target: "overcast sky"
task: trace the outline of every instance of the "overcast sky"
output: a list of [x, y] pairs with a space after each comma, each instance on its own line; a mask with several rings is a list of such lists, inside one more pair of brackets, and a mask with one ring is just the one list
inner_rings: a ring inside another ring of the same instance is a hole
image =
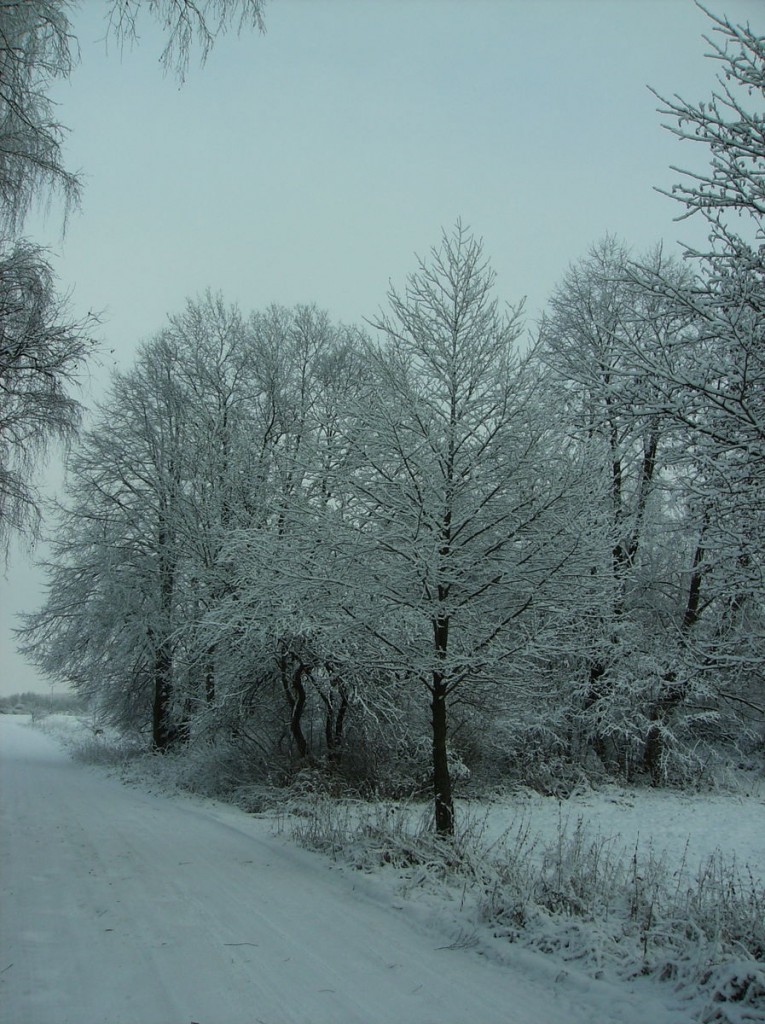
[[[63, 290], [72, 290], [73, 311], [102, 310], [102, 356], [83, 395], [87, 403], [101, 395], [111, 365], [128, 366], [139, 342], [161, 329], [166, 316], [209, 287], [250, 311], [272, 303], [315, 302], [346, 323], [373, 315], [384, 302], [389, 282], [399, 283], [458, 216], [480, 236], [497, 275], [497, 296], [514, 303], [526, 295], [530, 329], [567, 266], [608, 231], [639, 250], [663, 240], [669, 248], [700, 237], [692, 222], [674, 223], [679, 208], [654, 190], [678, 179], [670, 164], [688, 165], [703, 158], [664, 132], [648, 83], [662, 93], [704, 100], [712, 89], [715, 64], [704, 56], [710, 23], [691, 0], [272, 0], [265, 8], [267, 33], [222, 38], [203, 69], [194, 64], [183, 87], [160, 69], [161, 36], [149, 20], [139, 26], [140, 44], [124, 53], [105, 41], [104, 0], [83, 0], [73, 20], [82, 58], [71, 79], [56, 90], [61, 121], [71, 129], [66, 148], [67, 166], [84, 172], [83, 209], [73, 215], [62, 240], [57, 212], [30, 220], [26, 233], [51, 248]], [[50, 687], [15, 654], [14, 614], [40, 604], [40, 576], [27, 552], [15, 550], [5, 579], [0, 582], [0, 694]], [[710, 8], [765, 34], [763, 0], [708, 0]]]

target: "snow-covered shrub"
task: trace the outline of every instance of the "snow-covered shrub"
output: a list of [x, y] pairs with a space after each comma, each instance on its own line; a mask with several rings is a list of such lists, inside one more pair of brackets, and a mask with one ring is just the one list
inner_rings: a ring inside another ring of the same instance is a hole
[[[389, 799], [403, 799], [421, 797], [432, 794], [432, 739], [424, 733], [418, 736], [405, 735], [396, 741], [377, 748], [373, 775], [370, 780], [374, 793], [379, 797]], [[456, 787], [470, 778], [470, 770], [451, 747], [448, 751], [448, 763], [452, 782]]]
[[301, 812], [291, 824], [291, 835], [302, 845], [351, 862], [356, 867], [363, 870], [373, 870], [382, 866], [404, 869], [416, 868], [415, 874], [406, 881], [409, 887], [426, 878], [443, 882], [456, 875], [477, 876], [483, 871], [478, 854], [483, 854], [480, 838], [483, 832], [483, 822], [468, 815], [461, 818], [459, 828], [453, 837], [446, 839], [433, 831], [433, 810], [429, 802], [380, 800], [374, 801], [335, 800], [323, 795], [301, 805]]
[[762, 963], [746, 958], [729, 960], [710, 968], [701, 979], [706, 1000], [700, 1019], [700, 1024], [759, 1024], [765, 1017], [765, 968]]
[[60, 739], [69, 750], [73, 759], [88, 764], [95, 764], [107, 766], [122, 766], [146, 753], [146, 744], [142, 738], [134, 733], [124, 733], [101, 722], [100, 716], [90, 713], [79, 717], [74, 728], [62, 728], [61, 724], [49, 719], [46, 728]]
[[199, 741], [172, 756], [176, 763], [178, 784], [183, 788], [209, 797], [228, 797], [248, 782], [253, 781], [252, 756], [244, 745], [233, 740], [221, 738], [215, 741]]
[[[564, 797], [589, 784], [590, 775], [584, 762], [572, 749], [568, 720], [570, 716], [564, 698], [551, 697], [544, 703], [541, 713], [539, 705], [517, 702], [515, 706], [499, 709], [490, 715], [483, 709], [459, 709], [464, 715], [456, 721], [452, 739], [454, 751], [470, 770], [469, 778], [463, 778], [463, 791], [477, 797], [516, 787], [527, 787], [545, 795]], [[592, 778], [605, 777], [604, 767], [596, 765]]]

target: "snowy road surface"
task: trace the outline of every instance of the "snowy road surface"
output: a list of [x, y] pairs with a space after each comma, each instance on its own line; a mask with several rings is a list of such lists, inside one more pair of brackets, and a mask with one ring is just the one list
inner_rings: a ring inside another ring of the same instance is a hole
[[643, 1005], [628, 991], [600, 991], [597, 983], [556, 982], [556, 967], [532, 960], [523, 971], [494, 963], [470, 950], [441, 948], [438, 935], [417, 930], [399, 904], [377, 898], [360, 873], [333, 871], [323, 858], [302, 851], [271, 835], [267, 824], [232, 808], [144, 794], [69, 760], [56, 741], [11, 716], [0, 716], [0, 1019], [6, 1024], [400, 1024], [559, 1024], [671, 1019]]

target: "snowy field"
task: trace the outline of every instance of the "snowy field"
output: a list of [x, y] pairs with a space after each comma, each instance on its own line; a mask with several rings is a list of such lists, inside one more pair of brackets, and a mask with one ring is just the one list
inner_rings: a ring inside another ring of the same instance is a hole
[[[559, 949], [546, 952], [513, 942], [477, 922], [455, 888], [418, 884], [422, 866], [358, 871], [343, 860], [300, 850], [290, 838], [295, 824], [283, 817], [257, 816], [202, 798], [151, 793], [71, 760], [57, 737], [42, 733], [24, 717], [0, 716], [0, 897], [0, 1018], [7, 1024], [437, 1024], [671, 1024], [702, 1019], [700, 1007], [670, 984], [643, 977], [619, 978], [605, 965], [598, 978]], [[506, 829], [543, 849], [581, 821], [611, 844], [650, 846], [679, 877], [690, 877], [717, 850], [761, 879], [765, 874], [765, 791], [760, 780], [745, 778], [735, 791], [702, 796], [610, 788], [560, 802], [530, 794], [463, 812], [489, 844]], [[760, 1008], [744, 1000], [724, 1005], [724, 1014], [705, 1018], [745, 1023], [764, 1019]]]
[[700, 794], [648, 788], [632, 789], [612, 785], [581, 793], [562, 801], [530, 793], [515, 798], [510, 806], [488, 808], [488, 821], [494, 834], [509, 825], [509, 817], [525, 816], [532, 832], [545, 842], [552, 842], [557, 835], [560, 820], [570, 828], [582, 820], [592, 832], [613, 840], [628, 851], [651, 848], [658, 857], [665, 854], [674, 868], [682, 864], [692, 874], [710, 857], [718, 852], [741, 869], [750, 869], [759, 879], [765, 879], [765, 779], [753, 773], [742, 774], [731, 782], [731, 790]]

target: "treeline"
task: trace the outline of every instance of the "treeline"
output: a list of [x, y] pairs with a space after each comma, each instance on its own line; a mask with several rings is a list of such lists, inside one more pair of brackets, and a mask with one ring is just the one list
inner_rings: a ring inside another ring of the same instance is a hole
[[0, 697], [0, 714], [18, 714], [31, 715], [33, 719], [52, 714], [74, 714], [85, 710], [84, 702], [74, 693], [42, 693], [31, 691], [26, 691]]
[[[211, 293], [190, 303], [142, 348], [132, 370], [114, 376], [110, 394], [69, 459], [67, 497], [57, 513], [45, 606], [27, 619], [24, 649], [47, 674], [69, 682], [120, 727], [144, 729], [157, 751], [209, 743], [238, 751], [252, 776], [283, 779], [307, 764], [367, 790], [394, 792], [432, 785], [438, 831], [453, 829], [452, 781], [456, 773], [545, 784], [582, 770], [645, 776], [655, 783], [687, 777], [704, 744], [756, 736], [763, 710], [763, 550], [765, 395], [762, 118], [741, 107], [736, 87], [765, 97], [764, 41], [719, 20], [728, 83], [723, 103], [667, 105], [677, 134], [711, 145], [710, 173], [685, 179], [675, 196], [709, 221], [710, 250], [677, 263], [657, 250], [637, 257], [611, 237], [595, 245], [563, 278], [531, 343], [525, 343], [521, 307], [503, 313], [480, 242], [459, 223], [430, 251], [368, 329], [339, 325], [317, 307], [271, 308], [248, 315]], [[747, 225], [735, 234], [726, 218], [732, 210]]]

